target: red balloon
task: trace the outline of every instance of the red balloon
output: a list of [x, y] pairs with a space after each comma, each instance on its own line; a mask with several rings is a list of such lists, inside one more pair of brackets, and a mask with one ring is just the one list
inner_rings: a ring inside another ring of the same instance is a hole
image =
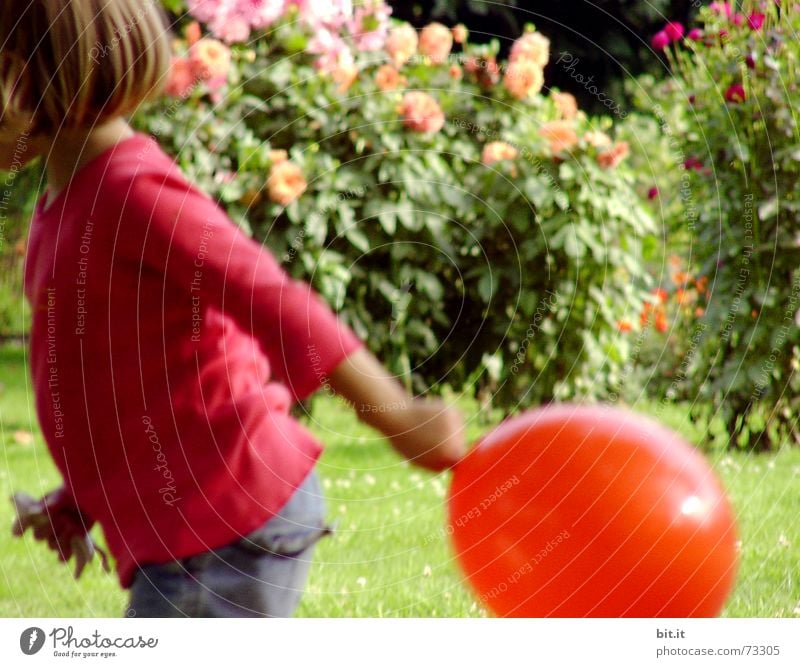
[[449, 531], [462, 569], [481, 602], [499, 616], [536, 617], [706, 617], [718, 615], [733, 585], [737, 567], [737, 531], [731, 506], [718, 480], [703, 457], [677, 435], [652, 420], [618, 408], [562, 405], [537, 409], [507, 421], [484, 437], [455, 469], [449, 500]]

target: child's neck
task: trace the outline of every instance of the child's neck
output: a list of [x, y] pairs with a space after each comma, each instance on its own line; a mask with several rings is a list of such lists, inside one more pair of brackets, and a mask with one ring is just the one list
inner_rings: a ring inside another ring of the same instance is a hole
[[134, 132], [124, 119], [118, 118], [88, 130], [61, 132], [53, 141], [46, 155], [46, 168], [50, 202], [65, 188], [80, 169], [95, 157], [122, 141], [133, 136]]

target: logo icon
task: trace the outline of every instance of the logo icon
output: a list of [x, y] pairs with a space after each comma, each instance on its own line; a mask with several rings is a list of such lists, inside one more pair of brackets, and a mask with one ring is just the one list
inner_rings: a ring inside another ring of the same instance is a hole
[[44, 644], [45, 640], [45, 635], [43, 629], [36, 627], [30, 627], [22, 632], [20, 639], [20, 647], [23, 653], [27, 655], [32, 655], [40, 651]]

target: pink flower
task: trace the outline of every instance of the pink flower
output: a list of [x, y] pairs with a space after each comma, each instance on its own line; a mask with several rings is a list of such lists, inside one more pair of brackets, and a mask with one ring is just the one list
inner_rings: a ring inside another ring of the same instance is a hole
[[301, 17], [305, 23], [314, 29], [322, 27], [332, 30], [338, 31], [353, 19], [353, 5], [352, 0], [304, 0], [296, 3]]
[[725, 93], [725, 98], [728, 103], [743, 103], [746, 99], [746, 95], [744, 87], [740, 84], [736, 83], [729, 86]]
[[338, 34], [325, 28], [319, 28], [307, 45], [307, 51], [320, 56], [315, 62], [315, 67], [323, 73], [329, 74], [340, 68], [349, 66], [353, 60], [352, 52], [347, 44]]
[[696, 157], [691, 156], [686, 158], [684, 162], [684, 169], [691, 170], [699, 171], [703, 168], [703, 163]]
[[254, 29], [259, 30], [270, 26], [284, 14], [286, 10], [286, 5], [284, 0], [239, 0], [236, 4], [236, 13]]
[[429, 57], [434, 64], [442, 64], [447, 58], [451, 51], [453, 43], [453, 36], [451, 31], [445, 26], [440, 23], [433, 22], [427, 25], [422, 31], [419, 38], [419, 51], [424, 55]]
[[223, 0], [187, 0], [188, 9], [190, 14], [199, 21], [205, 23], [209, 23], [217, 17], [222, 12], [224, 3]]
[[514, 42], [509, 57], [509, 62], [514, 63], [523, 60], [527, 60], [532, 62], [540, 68], [544, 68], [548, 63], [550, 55], [550, 41], [540, 33], [536, 32], [526, 32], [524, 35]]
[[748, 16], [748, 24], [751, 30], [757, 31], [761, 29], [764, 23], [766, 17], [764, 13], [754, 12]]
[[194, 66], [188, 58], [173, 57], [171, 64], [168, 81], [165, 87], [165, 94], [179, 98], [186, 98], [192, 91], [197, 81], [197, 79]]
[[185, 31], [186, 40], [188, 45], [192, 46], [202, 38], [202, 30], [200, 25], [197, 21], [193, 21], [187, 25]]
[[271, 167], [267, 185], [269, 196], [272, 201], [283, 206], [287, 206], [301, 196], [307, 188], [307, 183], [299, 166], [290, 161], [283, 161], [275, 164]]
[[263, 391], [264, 401], [269, 410], [286, 414], [288, 413], [292, 405], [292, 400], [291, 395], [285, 385], [277, 382], [269, 382], [264, 386]]
[[709, 6], [712, 12], [722, 15], [723, 14], [730, 18], [732, 16], [733, 12], [730, 2], [713, 1]]
[[666, 24], [664, 31], [667, 35], [671, 41], [678, 41], [683, 37], [685, 33], [685, 28], [680, 22], [674, 21]]
[[386, 40], [385, 47], [386, 51], [395, 67], [400, 68], [416, 53], [418, 45], [418, 36], [416, 30], [409, 23], [404, 23], [391, 29]]
[[735, 26], [739, 26], [743, 25], [745, 21], [745, 16], [740, 13], [735, 13], [732, 19], [732, 21]]
[[356, 10], [354, 18], [350, 26], [350, 31], [352, 35], [357, 49], [364, 52], [372, 52], [381, 50], [384, 46], [388, 32], [389, 17], [392, 10], [386, 4], [380, 3], [375, 5], [359, 6]]
[[576, 98], [569, 93], [563, 92], [551, 92], [550, 96], [554, 103], [561, 118], [566, 119], [573, 119], [577, 116], [578, 110], [578, 106]]
[[228, 44], [247, 42], [251, 32], [250, 25], [243, 18], [235, 16], [225, 16], [214, 20], [208, 25], [214, 35]]
[[487, 144], [483, 147], [481, 161], [483, 164], [488, 166], [500, 161], [507, 160], [514, 160], [518, 155], [518, 151], [514, 146], [502, 141], [495, 141]]
[[663, 51], [670, 44], [670, 40], [669, 35], [663, 30], [655, 34], [651, 40], [651, 44], [654, 50], [659, 51]]
[[654, 187], [649, 188], [647, 196], [650, 201], [657, 199], [659, 195], [659, 191], [657, 187], [654, 186]]
[[702, 30], [698, 28], [694, 28], [688, 32], [687, 38], [692, 41], [698, 41], [702, 40], [704, 35]]
[[430, 134], [440, 131], [444, 125], [445, 119], [443, 111], [436, 100], [428, 94], [420, 91], [414, 91], [404, 94], [399, 111], [403, 117], [405, 126], [416, 132]]
[[514, 98], [521, 100], [527, 98], [538, 93], [542, 89], [544, 82], [542, 67], [531, 60], [518, 60], [510, 64], [506, 71], [503, 82], [505, 87]]

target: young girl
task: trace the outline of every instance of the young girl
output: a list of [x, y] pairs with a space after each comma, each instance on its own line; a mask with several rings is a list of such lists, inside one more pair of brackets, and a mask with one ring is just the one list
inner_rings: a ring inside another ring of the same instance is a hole
[[30, 527], [66, 560], [75, 557], [78, 575], [91, 553], [87, 532], [95, 520], [101, 525], [123, 587], [132, 589], [128, 616], [289, 616], [298, 603], [315, 541], [328, 532], [314, 466], [322, 447], [289, 413], [290, 405], [325, 384], [354, 407], [361, 420], [382, 432], [402, 455], [427, 469], [441, 471], [457, 463], [464, 448], [460, 414], [439, 403], [412, 400], [307, 286], [290, 280], [270, 255], [243, 234], [210, 199], [190, 184], [152, 139], [134, 132], [123, 118], [158, 91], [170, 64], [169, 37], [156, 3], [131, 0], [33, 0], [8, 6], [0, 30], [0, 168], [43, 156], [49, 185], [36, 209], [29, 237], [24, 283], [32, 314], [30, 361], [41, 429], [65, 484], [37, 503], [18, 496], [17, 535]]

